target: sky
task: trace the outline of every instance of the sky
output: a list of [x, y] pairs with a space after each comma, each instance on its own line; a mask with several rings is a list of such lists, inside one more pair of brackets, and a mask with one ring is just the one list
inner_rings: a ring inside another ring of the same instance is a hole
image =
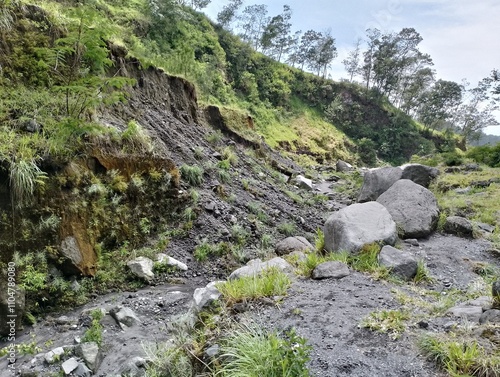
[[[273, 16], [282, 12], [284, 4], [290, 5], [293, 11], [292, 24], [293, 30], [306, 31], [310, 29], [323, 32], [329, 30], [335, 39], [339, 55], [332, 64], [331, 75], [334, 80], [347, 77], [342, 61], [353, 48], [357, 38], [365, 38], [365, 29], [376, 28], [384, 32], [398, 32], [405, 27], [412, 27], [422, 36], [423, 40], [420, 45], [420, 50], [430, 55], [433, 60], [437, 78], [461, 83], [464, 78], [473, 85], [490, 74], [494, 68], [500, 69], [500, 0], [277, 0], [246, 0], [244, 5], [264, 4], [268, 6], [269, 16]], [[212, 19], [229, 0], [213, 0], [205, 11]], [[486, 128], [485, 133], [500, 135], [500, 126]], [[500, 122], [500, 112], [497, 116]]]

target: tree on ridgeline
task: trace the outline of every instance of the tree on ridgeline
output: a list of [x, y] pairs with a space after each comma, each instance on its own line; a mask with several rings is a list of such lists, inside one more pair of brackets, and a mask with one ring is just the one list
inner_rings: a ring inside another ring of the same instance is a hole
[[355, 43], [355, 49], [349, 52], [347, 58], [342, 61], [346, 70], [349, 75], [349, 81], [352, 82], [355, 76], [360, 73], [361, 65], [361, 43], [362, 41], [359, 37]]
[[230, 26], [232, 22], [236, 19], [237, 13], [239, 9], [243, 4], [243, 0], [230, 0], [228, 4], [223, 7], [221, 11], [217, 15], [217, 21], [219, 25], [226, 29], [230, 30]]
[[288, 53], [294, 41], [294, 39], [291, 34], [291, 21], [292, 11], [289, 5], [283, 5], [283, 13], [273, 17], [265, 27], [261, 39], [262, 52], [265, 53], [280, 62], [282, 57]]
[[263, 4], [255, 4], [257, 5], [246, 6], [242, 13], [238, 18], [240, 22], [240, 27], [242, 31], [239, 35], [243, 40], [251, 45], [254, 49], [258, 51], [261, 49], [262, 37], [266, 26], [270, 23], [270, 19], [267, 15], [268, 13], [267, 6]]

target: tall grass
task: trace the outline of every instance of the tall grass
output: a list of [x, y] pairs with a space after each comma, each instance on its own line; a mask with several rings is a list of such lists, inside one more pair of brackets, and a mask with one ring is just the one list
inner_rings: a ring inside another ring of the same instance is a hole
[[17, 208], [21, 208], [25, 205], [29, 204], [32, 201], [35, 191], [37, 185], [42, 185], [46, 177], [46, 173], [40, 170], [39, 168], [33, 160], [28, 161], [22, 159], [18, 161], [11, 161], [10, 166], [10, 176], [11, 198], [13, 203]]

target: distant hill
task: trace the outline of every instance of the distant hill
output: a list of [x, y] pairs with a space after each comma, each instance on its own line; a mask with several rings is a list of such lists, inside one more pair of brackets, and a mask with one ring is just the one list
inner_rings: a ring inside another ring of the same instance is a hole
[[469, 143], [474, 146], [490, 145], [494, 145], [500, 142], [500, 135], [499, 135], [482, 134], [479, 140]]

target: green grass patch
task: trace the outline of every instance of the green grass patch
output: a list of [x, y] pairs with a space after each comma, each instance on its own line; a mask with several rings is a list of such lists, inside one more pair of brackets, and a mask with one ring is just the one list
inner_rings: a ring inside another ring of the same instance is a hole
[[291, 284], [290, 278], [283, 272], [276, 268], [269, 268], [259, 275], [243, 277], [222, 283], [217, 286], [225, 301], [230, 305], [239, 302], [250, 300], [254, 300], [263, 297], [282, 296], [286, 295], [287, 291]]
[[368, 329], [388, 334], [391, 338], [395, 339], [399, 338], [406, 328], [405, 321], [409, 319], [409, 314], [404, 311], [396, 310], [383, 310], [377, 311], [371, 313], [361, 321], [361, 326]]
[[185, 164], [183, 164], [180, 168], [181, 175], [183, 179], [191, 185], [196, 186], [200, 186], [203, 181], [203, 174], [204, 172], [202, 168], [196, 165], [192, 166]]

